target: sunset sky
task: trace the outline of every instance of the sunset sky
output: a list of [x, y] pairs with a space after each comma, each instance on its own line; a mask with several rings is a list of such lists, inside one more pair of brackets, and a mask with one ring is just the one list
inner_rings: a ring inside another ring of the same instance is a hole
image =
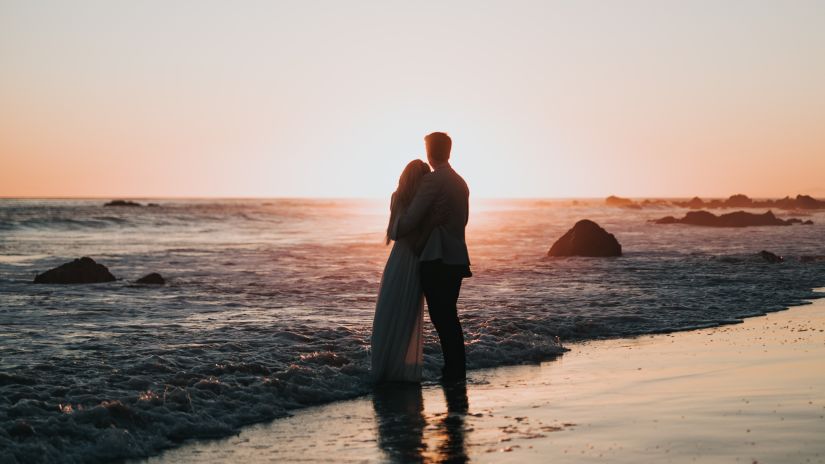
[[476, 1], [403, 2], [387, 1], [0, 1], [0, 196], [244, 196], [381, 197], [391, 192], [406, 161], [424, 156], [422, 136], [438, 129], [454, 136], [454, 166], [465, 176], [475, 197], [722, 196], [741, 192], [756, 197], [806, 193], [825, 198], [825, 1]]

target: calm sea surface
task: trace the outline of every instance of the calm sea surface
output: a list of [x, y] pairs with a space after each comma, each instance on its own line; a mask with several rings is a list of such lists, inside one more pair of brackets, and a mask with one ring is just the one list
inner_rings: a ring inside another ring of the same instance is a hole
[[[283, 416], [291, 409], [368, 393], [369, 339], [375, 296], [389, 248], [382, 244], [388, 205], [379, 201], [331, 200], [159, 200], [156, 208], [111, 208], [96, 200], [0, 200], [0, 462], [94, 462], [153, 454], [186, 438], [226, 436], [243, 425]], [[639, 210], [605, 208], [600, 201], [498, 200], [472, 203], [468, 240], [475, 276], [465, 282], [459, 304], [471, 368], [542, 361], [562, 351], [555, 340], [568, 341], [678, 330], [715, 325], [792, 306], [814, 296], [812, 288], [825, 286], [825, 262], [802, 263], [799, 255], [825, 255], [825, 211], [811, 215], [816, 225], [723, 229], [648, 224], [646, 220], [685, 212], [664, 207]], [[626, 254], [621, 258], [546, 258], [550, 245], [579, 219], [591, 218], [616, 235]], [[105, 284], [69, 286], [32, 285], [34, 274], [86, 255], [109, 267], [119, 281]], [[434, 379], [441, 359], [437, 343], [427, 322], [425, 378]], [[150, 272], [159, 272], [170, 280], [164, 287], [137, 286], [132, 281]], [[783, 264], [768, 264], [755, 255], [764, 248], [787, 257]]]

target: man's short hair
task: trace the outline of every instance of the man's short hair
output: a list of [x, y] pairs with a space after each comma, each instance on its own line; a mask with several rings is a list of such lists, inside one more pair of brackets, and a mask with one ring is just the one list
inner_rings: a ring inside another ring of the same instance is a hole
[[445, 162], [449, 160], [450, 156], [452, 141], [448, 134], [441, 132], [434, 132], [424, 137], [428, 157], [433, 160], [439, 162]]

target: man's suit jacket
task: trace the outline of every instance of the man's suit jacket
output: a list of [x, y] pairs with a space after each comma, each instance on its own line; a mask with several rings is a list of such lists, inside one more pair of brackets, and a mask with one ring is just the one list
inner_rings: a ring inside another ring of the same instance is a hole
[[419, 227], [425, 226], [437, 209], [444, 209], [444, 223], [434, 226], [428, 237], [422, 237], [426, 240], [420, 253], [420, 261], [432, 261], [439, 260], [448, 265], [465, 266], [469, 269], [470, 262], [465, 239], [465, 228], [468, 221], [469, 207], [469, 190], [465, 181], [453, 170], [448, 163], [423, 177], [413, 201], [397, 222], [396, 236], [403, 237], [415, 232]]

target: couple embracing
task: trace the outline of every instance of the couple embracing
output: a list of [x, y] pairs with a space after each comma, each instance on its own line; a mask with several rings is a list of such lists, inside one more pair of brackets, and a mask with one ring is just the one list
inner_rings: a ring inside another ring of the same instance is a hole
[[417, 382], [421, 380], [423, 360], [423, 309], [425, 299], [431, 320], [439, 336], [444, 362], [441, 379], [445, 382], [462, 382], [466, 376], [464, 339], [456, 308], [463, 277], [471, 277], [469, 257], [465, 241], [465, 228], [467, 223], [469, 190], [465, 182], [452, 168], [449, 163], [452, 141], [446, 133], [434, 132], [424, 138], [429, 165], [420, 160], [414, 160], [405, 167], [391, 201], [391, 211], [386, 240], [394, 243], [382, 277], [373, 324], [371, 359], [373, 379], [378, 383], [393, 382]]

